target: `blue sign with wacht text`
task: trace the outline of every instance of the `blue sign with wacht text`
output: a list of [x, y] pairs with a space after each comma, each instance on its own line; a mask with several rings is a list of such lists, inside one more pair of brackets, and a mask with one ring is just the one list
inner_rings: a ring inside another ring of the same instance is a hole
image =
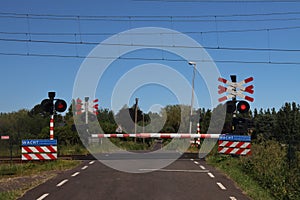
[[46, 139], [25, 139], [27, 140], [22, 140], [22, 146], [57, 146], [57, 141], [56, 139], [52, 140]]
[[219, 136], [219, 140], [230, 141], [240, 141], [247, 142], [251, 142], [251, 136], [241, 135], [230, 135], [224, 134]]

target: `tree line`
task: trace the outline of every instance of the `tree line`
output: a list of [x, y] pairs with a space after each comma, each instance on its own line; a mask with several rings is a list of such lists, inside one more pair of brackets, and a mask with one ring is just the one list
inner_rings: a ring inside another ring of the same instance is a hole
[[[283, 144], [289, 144], [294, 147], [300, 147], [300, 106], [294, 102], [290, 103], [285, 103], [277, 112], [274, 108], [268, 109], [255, 109], [247, 114], [237, 115], [240, 117], [248, 119], [252, 121], [251, 127], [247, 127], [251, 132], [253, 138], [273, 139]], [[1, 135], [10, 135], [16, 144], [20, 139], [49, 138], [49, 121], [50, 117], [48, 113], [44, 112], [39, 104], [30, 110], [23, 109], [16, 112], [6, 113], [0, 113], [0, 131]], [[189, 128], [190, 112], [190, 107], [186, 105], [167, 105], [158, 113], [150, 112], [146, 114], [137, 107], [137, 133], [146, 132], [170, 132], [174, 133], [178, 132], [187, 133]], [[126, 105], [117, 113], [105, 108], [98, 110], [97, 118], [90, 120], [90, 129], [95, 133], [115, 133], [118, 125], [121, 125], [124, 132], [130, 133], [134, 133], [135, 110], [134, 106], [130, 107]], [[72, 128], [75, 118], [80, 118], [84, 122], [85, 112], [79, 116], [73, 116], [75, 107], [71, 105], [65, 115], [55, 114], [55, 136], [62, 144], [73, 144], [80, 141], [76, 132]], [[222, 104], [214, 109], [206, 109], [202, 108], [195, 110], [192, 119], [193, 122], [192, 133], [196, 133], [197, 129], [196, 124], [200, 121], [201, 133], [207, 133], [209, 125], [214, 126], [211, 122], [212, 113], [222, 109]], [[221, 133], [232, 133], [232, 116], [228, 113]], [[99, 122], [101, 130], [92, 127]]]

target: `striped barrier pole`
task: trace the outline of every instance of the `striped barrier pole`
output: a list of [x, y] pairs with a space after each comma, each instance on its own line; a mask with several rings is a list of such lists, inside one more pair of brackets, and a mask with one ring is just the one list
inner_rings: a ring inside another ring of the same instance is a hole
[[50, 122], [50, 140], [53, 140], [54, 138], [54, 115], [51, 115]]
[[197, 134], [200, 134], [200, 123], [197, 123]]

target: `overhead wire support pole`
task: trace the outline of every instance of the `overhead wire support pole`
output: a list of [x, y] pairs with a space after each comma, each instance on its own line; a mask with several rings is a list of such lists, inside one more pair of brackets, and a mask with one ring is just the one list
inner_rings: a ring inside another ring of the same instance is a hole
[[193, 65], [193, 71], [192, 86], [192, 94], [191, 101], [190, 112], [189, 127], [189, 134], [191, 134], [192, 130], [192, 117], [193, 113], [194, 97], [194, 84], [196, 69], [196, 63], [194, 62], [189, 62], [189, 65]]

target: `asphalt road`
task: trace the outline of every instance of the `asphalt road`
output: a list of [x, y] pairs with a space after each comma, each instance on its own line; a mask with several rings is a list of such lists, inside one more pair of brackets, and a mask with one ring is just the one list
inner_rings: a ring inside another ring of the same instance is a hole
[[[182, 158], [177, 160], [165, 168], [154, 170], [146, 167], [140, 168], [140, 172], [148, 172], [146, 173], [127, 173], [112, 169], [103, 164], [97, 160], [84, 161], [80, 166], [75, 169], [65, 172], [41, 185], [29, 191], [20, 199], [23, 200], [31, 200], [35, 199], [40, 200], [65, 200], [69, 199], [80, 200], [109, 200], [118, 199], [129, 200], [133, 199], [138, 200], [183, 200], [188, 199], [223, 200], [249, 200], [235, 185], [235, 184], [224, 175], [209, 166], [202, 160], [190, 158], [184, 155]], [[114, 155], [106, 154], [107, 160]], [[115, 154], [115, 158], [111, 158], [111, 160], [118, 158]]]

